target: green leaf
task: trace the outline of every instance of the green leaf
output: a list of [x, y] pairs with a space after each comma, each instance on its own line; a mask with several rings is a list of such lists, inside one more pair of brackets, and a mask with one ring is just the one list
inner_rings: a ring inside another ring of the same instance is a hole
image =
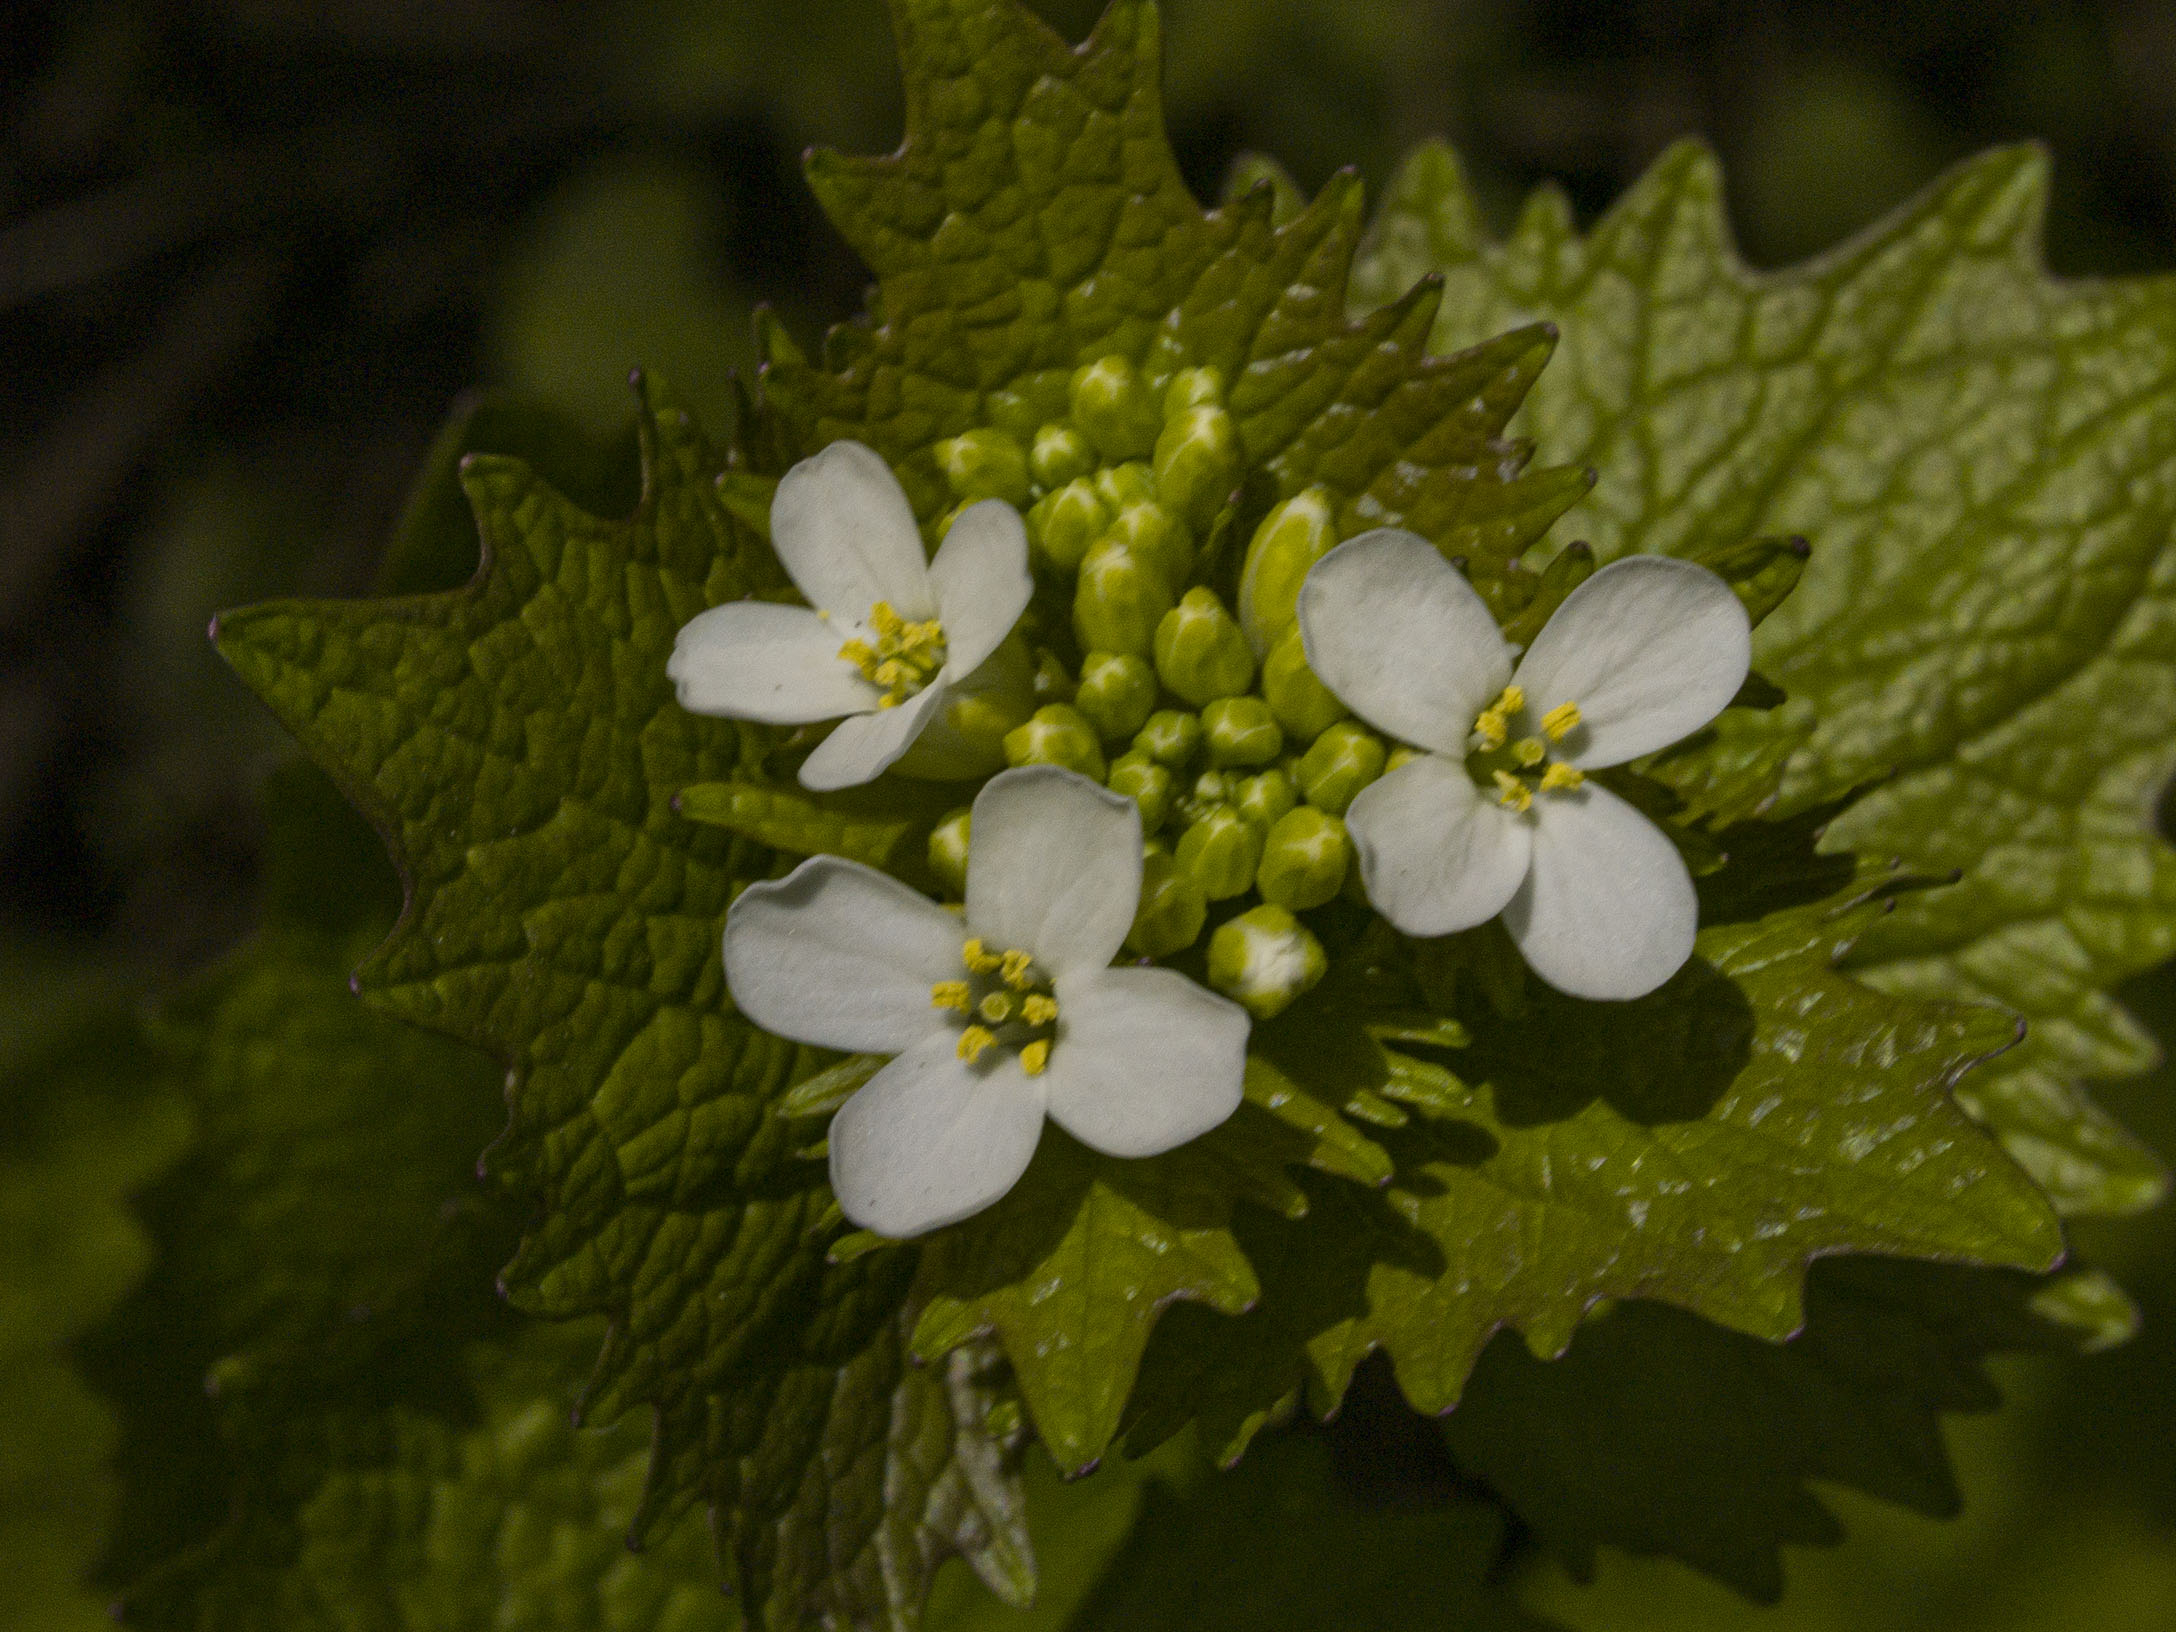
[[[1834, 971], [1835, 959], [1889, 904], [1864, 891], [1702, 931], [1695, 961], [1653, 996], [1626, 1004], [1584, 1004], [1535, 985], [1511, 1013], [1478, 1014], [1468, 1049], [1376, 1051], [1379, 1088], [1403, 1076], [1425, 1080], [1399, 1097], [1425, 1114], [1377, 1133], [1398, 1174], [1380, 1195], [1312, 1181], [1305, 1224], [1248, 1216], [1238, 1237], [1263, 1286], [1259, 1307], [1237, 1320], [1175, 1310], [1146, 1365], [1131, 1444], [1150, 1444], [1198, 1414], [1213, 1452], [1227, 1461], [1304, 1386], [1318, 1413], [1335, 1408], [1362, 1357], [1381, 1347], [1415, 1409], [1441, 1413], [1457, 1403], [1477, 1357], [1499, 1327], [1520, 1331], [1536, 1355], [1560, 1354], [1597, 1300], [1640, 1296], [1666, 1302], [1753, 1337], [1782, 1341], [1803, 1323], [1803, 1275], [1817, 1258], [1852, 1251], [2048, 1270], [2062, 1257], [2062, 1232], [2043, 1195], [1948, 1097], [1958, 1075], [2012, 1038], [2013, 1025], [1987, 1009], [1891, 998]], [[1362, 1036], [1341, 1050], [1313, 1049], [1317, 1069], [1342, 1086], [1367, 1078], [1370, 1046]]]
[[1853, 969], [1887, 991], [1998, 1002], [2032, 1021], [2030, 1037], [1964, 1093], [2067, 1213], [2124, 1212], [2148, 1205], [2167, 1188], [2160, 1164], [2086, 1099], [2082, 1080], [2141, 1071], [2156, 1051], [2107, 991], [2176, 949], [2176, 855], [2154, 830], [2154, 802], [2176, 764], [2176, 666], [2169, 545], [2176, 522], [2176, 301], [2166, 278], [2067, 283], [2047, 277], [2038, 250], [2049, 158], [2028, 146], [1970, 160], [1862, 236], [1803, 268], [1754, 275], [1730, 248], [1716, 160], [1689, 143], [1672, 150], [1584, 237], [1559, 194], [1537, 193], [1507, 243], [1490, 243], [1448, 149], [1423, 147], [1396, 181], [1353, 282], [1359, 308], [1393, 302], [1420, 275], [1447, 279], [1433, 342], [1444, 351], [1544, 317], [1562, 327], [1561, 355], [1528, 398], [1519, 423], [1546, 457], [1592, 464], [1601, 478], [1577, 525], [1605, 559], [1634, 549], [1683, 554], [1761, 534], [1805, 534], [1813, 553], [1798, 592], [1757, 633], [1756, 663], [1791, 699], [1768, 714], [1725, 714], [1715, 747], [1724, 802], [1760, 794], [1747, 777], [1766, 777], [1782, 812], [1862, 793], [1831, 824], [1828, 845], [1962, 881], [1908, 901], [1864, 939]]
[[1277, 498], [1321, 482], [1340, 498], [1340, 530], [1410, 523], [1487, 577], [1527, 546], [1587, 485], [1577, 469], [1526, 471], [1526, 448], [1502, 439], [1504, 425], [1549, 354], [1553, 336], [1532, 326], [1450, 359], [1422, 356], [1439, 295], [1430, 281], [1361, 323], [1346, 322], [1343, 297], [1361, 220], [1358, 180], [1344, 173], [1287, 225], [1273, 225], [1273, 189], [1259, 189], [1206, 213], [1186, 191], [1161, 125], [1158, 13], [1146, 0], [1115, 0], [1082, 47], [1070, 49], [1016, 0], [893, 0], [907, 87], [907, 139], [898, 153], [877, 159], [815, 153], [808, 178], [826, 212], [879, 278], [871, 314], [828, 335], [821, 369], [781, 352], [764, 369], [766, 398], [805, 449], [845, 436], [872, 444], [898, 468], [919, 516], [933, 517], [951, 502], [932, 449], [939, 440], [988, 424], [1022, 437], [1065, 412], [1067, 379], [1079, 363], [1121, 354], [1160, 378], [1183, 366], [1215, 366], [1232, 385], [1230, 400], [1250, 464], [1265, 467]]
[[1263, 1444], [1238, 1470], [1205, 1477], [1185, 1496], [1161, 1481], [1151, 1484], [1131, 1538], [1070, 1626], [1076, 1632], [1244, 1632], [1272, 1626], [1369, 1629], [1373, 1632], [1545, 1632], [1555, 1625], [1522, 1611], [1495, 1578], [1505, 1529], [1500, 1512], [1486, 1502], [1463, 1500], [1430, 1512], [1400, 1513], [1365, 1509], [1337, 1485], [1326, 1446], [1315, 1440], [1286, 1436]]
[[1932, 1516], [1954, 1516], [1961, 1503], [1940, 1432], [1941, 1413], [1990, 1411], [2000, 1400], [1982, 1365], [1996, 1350], [2072, 1350], [2075, 1342], [2031, 1313], [2049, 1284], [2011, 1273], [1859, 1258], [1826, 1261], [1809, 1279], [1806, 1328], [1785, 1345], [1758, 1341], [1655, 1303], [1626, 1303], [1588, 1320], [1565, 1355], [1542, 1362], [1506, 1334], [1483, 1353], [1463, 1401], [1441, 1426], [1458, 1465], [1503, 1498], [1580, 1580], [1591, 1580], [1598, 1545], [1677, 1556], [1764, 1603], [1782, 1593], [1781, 1546], [1836, 1543], [1844, 1533], [1807, 1481], [1843, 1484]]

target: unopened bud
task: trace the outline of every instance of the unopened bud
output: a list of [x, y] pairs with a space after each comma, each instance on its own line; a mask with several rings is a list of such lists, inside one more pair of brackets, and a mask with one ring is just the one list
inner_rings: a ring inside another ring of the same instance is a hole
[[1027, 515], [1027, 531], [1038, 564], [1067, 575], [1077, 570], [1090, 547], [1108, 528], [1115, 512], [1086, 478], [1078, 478], [1043, 497]]
[[1108, 780], [1111, 790], [1133, 799], [1140, 808], [1144, 834], [1153, 834], [1162, 828], [1171, 815], [1174, 797], [1174, 780], [1170, 771], [1143, 753], [1130, 751], [1111, 763]]
[[1187, 591], [1175, 607], [1160, 620], [1154, 636], [1155, 672], [1172, 692], [1197, 707], [1219, 698], [1246, 693], [1253, 679], [1254, 661], [1243, 633], [1212, 589], [1199, 585]]
[[1082, 367], [1073, 374], [1070, 384], [1070, 413], [1074, 424], [1108, 461], [1141, 458], [1152, 449], [1161, 420], [1155, 395], [1130, 362], [1114, 355]]
[[928, 842], [928, 859], [931, 869], [952, 894], [964, 896], [970, 831], [970, 809], [961, 806], [941, 818], [931, 832]]
[[1222, 407], [1224, 400], [1224, 387], [1221, 372], [1213, 366], [1182, 368], [1165, 385], [1162, 401], [1163, 412], [1167, 421], [1175, 418], [1192, 408], [1204, 406]]
[[1273, 508], [1258, 527], [1247, 550], [1239, 587], [1239, 619], [1257, 654], [1268, 652], [1294, 623], [1296, 598], [1307, 573], [1337, 542], [1333, 504], [1328, 490], [1315, 486]]
[[1015, 767], [1033, 764], [1057, 764], [1102, 782], [1106, 772], [1106, 763], [1094, 729], [1080, 713], [1065, 704], [1050, 704], [1038, 709], [1030, 719], [1005, 736], [1003, 744], [1007, 763]]
[[1312, 806], [1300, 806], [1288, 812], [1268, 831], [1256, 883], [1265, 900], [1293, 910], [1306, 910], [1329, 902], [1343, 885], [1352, 860], [1352, 847], [1343, 820]]
[[1160, 710], [1150, 716], [1136, 736], [1132, 746], [1158, 762], [1175, 770], [1181, 768], [1196, 755], [1201, 742], [1202, 729], [1199, 717], [1193, 713], [1176, 710]]
[[1105, 741], [1128, 739], [1140, 730], [1152, 712], [1158, 695], [1156, 676], [1146, 659], [1134, 654], [1092, 651], [1083, 660], [1074, 706], [1094, 724]]
[[1282, 770], [1273, 768], [1239, 782], [1232, 794], [1232, 801], [1244, 817], [1266, 833], [1298, 804], [1298, 796], [1290, 777]]
[[1306, 659], [1300, 632], [1296, 623], [1286, 630], [1263, 661], [1261, 691], [1278, 721], [1290, 738], [1308, 743], [1333, 724], [1346, 717], [1349, 711], [1313, 672]]
[[964, 501], [997, 498], [1017, 507], [1026, 505], [1030, 490], [1027, 452], [1016, 441], [999, 430], [981, 428], [938, 442], [932, 450], [953, 492]]
[[1318, 940], [1283, 907], [1264, 903], [1222, 924], [1211, 938], [1207, 971], [1210, 985], [1242, 1004], [1255, 1018], [1265, 1020], [1275, 1016], [1319, 982], [1328, 969], [1327, 958]]
[[1151, 466], [1144, 461], [1134, 460], [1098, 469], [1092, 478], [1097, 492], [1115, 513], [1135, 504], [1158, 502], [1159, 496]]
[[1037, 430], [1029, 457], [1030, 472], [1035, 482], [1046, 490], [1055, 490], [1093, 473], [1097, 462], [1094, 449], [1078, 431], [1066, 424], [1050, 422]]
[[1082, 649], [1129, 653], [1147, 658], [1152, 652], [1156, 627], [1174, 603], [1172, 588], [1160, 567], [1111, 535], [1098, 540], [1081, 562], [1074, 603], [1074, 629]]
[[1153, 468], [1163, 500], [1197, 532], [1206, 532], [1241, 481], [1244, 459], [1238, 431], [1231, 415], [1219, 406], [1190, 407], [1166, 422], [1156, 441]]
[[1386, 751], [1381, 739], [1352, 722], [1343, 722], [1325, 729], [1302, 757], [1295, 771], [1300, 792], [1310, 805], [1341, 817], [1358, 793], [1385, 772]]
[[1167, 853], [1153, 849], [1144, 854], [1142, 883], [1139, 904], [1126, 944], [1138, 953], [1152, 957], [1168, 956], [1192, 945], [1204, 927], [1208, 902], [1201, 885]]
[[1211, 763], [1220, 766], [1262, 766], [1274, 761], [1283, 749], [1283, 734], [1266, 702], [1256, 696], [1216, 698], [1202, 709], [1204, 737]]
[[1178, 866], [1194, 878], [1210, 901], [1223, 900], [1243, 893], [1253, 884], [1261, 852], [1263, 836], [1229, 804], [1217, 804], [1195, 819], [1178, 838], [1175, 854]]
[[1151, 500], [1129, 504], [1118, 513], [1106, 536], [1124, 542], [1144, 558], [1153, 561], [1172, 586], [1183, 584], [1191, 571], [1194, 554], [1193, 538], [1179, 518], [1163, 505]]

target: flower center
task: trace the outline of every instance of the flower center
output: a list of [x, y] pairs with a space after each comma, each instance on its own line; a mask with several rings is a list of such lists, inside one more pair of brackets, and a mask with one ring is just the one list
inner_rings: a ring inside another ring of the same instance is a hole
[[1535, 792], [1560, 792], [1580, 786], [1586, 778], [1579, 769], [1550, 752], [1582, 722], [1576, 702], [1562, 702], [1541, 717], [1538, 733], [1513, 736], [1514, 727], [1523, 724], [1528, 704], [1522, 687], [1507, 685], [1496, 701], [1477, 717], [1469, 742], [1467, 765], [1477, 784], [1495, 789], [1500, 804], [1518, 814], [1530, 810]]
[[1036, 969], [1029, 953], [1015, 949], [990, 951], [979, 938], [967, 939], [961, 951], [967, 978], [935, 983], [931, 994], [933, 1007], [959, 1013], [967, 1019], [956, 1046], [958, 1057], [973, 1063], [992, 1047], [1016, 1048], [1025, 1074], [1039, 1076], [1047, 1065], [1059, 1012], [1049, 979]]
[[945, 664], [946, 645], [941, 622], [937, 618], [915, 623], [904, 619], [886, 602], [874, 603], [867, 621], [875, 642], [857, 637], [844, 642], [837, 655], [858, 669], [867, 680], [882, 689], [880, 708], [894, 707], [925, 689]]

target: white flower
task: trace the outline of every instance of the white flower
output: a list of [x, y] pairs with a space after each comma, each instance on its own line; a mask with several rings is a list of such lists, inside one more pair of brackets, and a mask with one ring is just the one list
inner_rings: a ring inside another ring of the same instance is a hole
[[1364, 789], [1346, 815], [1370, 901], [1407, 934], [1439, 937], [1499, 915], [1535, 973], [1572, 996], [1635, 998], [1662, 984], [1691, 956], [1698, 913], [1691, 878], [1670, 840], [1629, 805], [1583, 775], [1665, 747], [1704, 725], [1728, 704], [1749, 672], [1750, 620], [1725, 581], [1695, 564], [1652, 555], [1628, 557], [1598, 571], [1565, 600], [1518, 663], [1481, 598], [1428, 542], [1408, 532], [1380, 528], [1328, 553], [1306, 578], [1297, 607], [1307, 661], [1327, 687], [1371, 725], [1426, 752]]
[[[842, 719], [803, 764], [799, 779], [812, 790], [868, 783], [898, 761], [927, 729], [942, 722], [947, 700], [997, 657], [1033, 592], [1023, 522], [1013, 507], [993, 499], [959, 512], [933, 560], [928, 561], [905, 493], [882, 458], [859, 442], [837, 442], [789, 470], [779, 483], [771, 510], [772, 544], [809, 607], [745, 600], [709, 609], [680, 629], [668, 667], [682, 706], [691, 711], [783, 725]], [[989, 767], [935, 762], [925, 768], [932, 775], [970, 774]]]
[[1029, 1165], [1047, 1115], [1084, 1144], [1112, 1156], [1143, 1157], [1177, 1147], [1225, 1121], [1241, 1102], [1248, 1016], [1171, 969], [1109, 966], [1134, 918], [1143, 871], [1138, 806], [1069, 770], [1031, 765], [992, 777], [972, 805], [964, 920], [885, 874], [838, 857], [815, 856], [782, 880], [751, 885], [728, 911], [724, 963], [734, 1000], [746, 1017], [776, 1034], [831, 1048], [897, 1055], [837, 1112], [829, 1128], [830, 1178], [847, 1218], [886, 1237], [910, 1237], [972, 1215], [1004, 1196]]

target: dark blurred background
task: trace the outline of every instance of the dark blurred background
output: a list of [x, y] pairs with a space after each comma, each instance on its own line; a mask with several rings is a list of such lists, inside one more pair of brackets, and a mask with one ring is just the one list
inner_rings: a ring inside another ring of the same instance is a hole
[[[253, 788], [282, 739], [211, 654], [203, 627], [218, 606], [279, 594], [360, 594], [430, 439], [461, 391], [492, 384], [536, 395], [603, 434], [620, 421], [629, 366], [656, 366], [722, 423], [728, 370], [751, 360], [750, 310], [768, 300], [805, 341], [858, 307], [865, 275], [812, 205], [797, 172], [806, 146], [888, 151], [899, 134], [898, 73], [880, 0], [12, 0], [0, 30], [0, 975], [89, 962], [152, 979], [201, 963], [247, 930], [256, 839]], [[1674, 137], [1702, 133], [1723, 153], [1743, 252], [1758, 266], [1803, 258], [1874, 218], [1953, 160], [1990, 143], [2039, 138], [2056, 156], [2049, 262], [2063, 274], [2135, 273], [2176, 263], [2176, 4], [2144, 0], [1167, 0], [1167, 78], [1173, 139], [1196, 192], [1211, 196], [1240, 152], [1272, 153], [1309, 189], [1349, 162], [1378, 188], [1413, 140], [1448, 135], [1501, 224], [1535, 183], [1554, 178], [1591, 219]], [[1981, 1501], [1964, 1527], [1866, 1516], [1876, 1539], [1816, 1565], [1790, 1624], [1932, 1625], [1995, 1592], [1960, 1625], [2176, 1626], [2176, 1463], [2167, 1410], [2176, 1361], [2159, 1317], [2176, 1311], [2166, 1225], [2111, 1226], [2089, 1240], [2146, 1305], [2146, 1337], [2073, 1378], [2021, 1369], [2017, 1385], [2042, 1402], [1966, 1439]], [[1581, 1623], [1670, 1625], [1737, 1613], [1663, 1568], [1621, 1575]], [[1985, 1579], [2038, 1549], [2062, 1558], [2051, 1620]], [[2113, 1089], [2114, 1106], [2169, 1151], [2168, 1079]], [[1095, 0], [1044, 0], [1039, 9], [1072, 38], [1093, 22]], [[2167, 1034], [2176, 988], [2152, 976], [2133, 995]], [[2124, 1607], [2067, 1595], [2113, 1581]], [[2054, 1530], [2094, 1513], [2087, 1542]]]

